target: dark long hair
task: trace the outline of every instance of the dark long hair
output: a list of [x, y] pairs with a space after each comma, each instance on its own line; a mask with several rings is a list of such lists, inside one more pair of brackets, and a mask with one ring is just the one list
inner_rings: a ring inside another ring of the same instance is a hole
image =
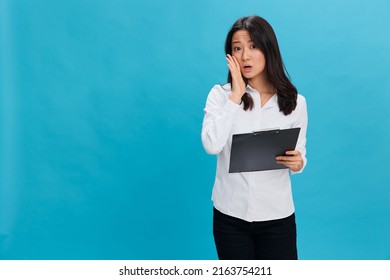
[[[265, 57], [265, 69], [268, 81], [276, 88], [278, 99], [279, 110], [288, 115], [296, 108], [297, 100], [297, 89], [290, 81], [289, 76], [282, 60], [276, 36], [270, 24], [264, 19], [258, 16], [250, 16], [246, 17], [242, 17], [235, 22], [227, 35], [225, 46], [225, 53], [232, 55], [232, 38], [234, 33], [240, 30], [247, 30], [254, 44], [261, 50]], [[241, 99], [244, 104], [244, 110], [253, 109], [254, 103], [252, 97], [246, 92]], [[229, 70], [228, 77], [228, 83], [232, 83], [232, 77]], [[246, 84], [249, 82], [244, 78]]]

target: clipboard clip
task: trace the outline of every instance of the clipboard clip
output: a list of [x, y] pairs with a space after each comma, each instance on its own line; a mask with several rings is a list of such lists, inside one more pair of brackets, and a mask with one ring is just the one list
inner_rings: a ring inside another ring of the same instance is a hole
[[268, 134], [272, 133], [277, 134], [280, 132], [280, 128], [269, 128], [271, 129], [267, 129], [258, 131], [254, 131], [252, 132], [254, 136], [262, 134]]

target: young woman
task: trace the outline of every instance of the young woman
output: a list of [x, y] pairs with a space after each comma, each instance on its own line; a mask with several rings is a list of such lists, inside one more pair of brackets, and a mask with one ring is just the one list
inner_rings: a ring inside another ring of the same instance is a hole
[[[295, 212], [291, 188], [290, 174], [302, 172], [306, 164], [306, 147], [307, 112], [305, 98], [297, 93], [295, 86], [291, 83], [285, 70], [274, 31], [267, 21], [256, 15], [238, 19], [228, 33], [225, 45], [226, 58], [229, 71], [227, 85], [215, 85], [208, 95], [202, 129], [202, 143], [208, 154], [217, 154], [217, 163], [216, 176], [212, 196], [214, 206], [213, 229], [214, 238], [219, 259], [297, 259]], [[232, 173], [228, 173], [232, 139], [232, 135], [274, 128], [287, 129], [287, 128], [301, 127], [296, 150], [286, 152], [286, 156], [279, 156], [274, 159], [278, 164], [282, 164], [287, 168], [267, 171]]]

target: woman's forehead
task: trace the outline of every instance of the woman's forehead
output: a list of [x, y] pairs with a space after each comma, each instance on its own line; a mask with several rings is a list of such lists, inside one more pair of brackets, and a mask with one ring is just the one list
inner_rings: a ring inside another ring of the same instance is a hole
[[252, 41], [249, 32], [246, 30], [239, 30], [235, 32], [232, 37], [232, 43], [239, 42], [248, 42]]

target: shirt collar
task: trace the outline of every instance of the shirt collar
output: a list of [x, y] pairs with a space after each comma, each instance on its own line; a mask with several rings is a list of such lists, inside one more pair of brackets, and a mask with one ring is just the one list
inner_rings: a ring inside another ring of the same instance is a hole
[[252, 92], [258, 92], [248, 84], [247, 83], [247, 87], [246, 85], [247, 90], [251, 91]]
[[266, 108], [270, 108], [276, 106], [278, 106], [277, 99], [277, 94], [275, 93], [267, 102], [264, 106], [263, 109]]

